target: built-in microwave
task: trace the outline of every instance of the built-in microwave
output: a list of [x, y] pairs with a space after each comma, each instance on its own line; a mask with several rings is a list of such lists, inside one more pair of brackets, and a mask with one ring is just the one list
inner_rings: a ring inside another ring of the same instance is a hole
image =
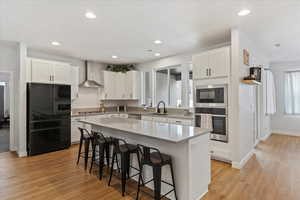
[[206, 85], [204, 86], [196, 86], [195, 89], [195, 93], [194, 97], [195, 107], [226, 107], [227, 105], [227, 85]]

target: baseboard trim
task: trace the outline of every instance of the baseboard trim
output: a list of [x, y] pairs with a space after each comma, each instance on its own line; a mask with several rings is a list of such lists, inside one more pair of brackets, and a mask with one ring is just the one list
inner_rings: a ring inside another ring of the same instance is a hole
[[285, 135], [292, 136], [300, 136], [300, 131], [298, 132], [285, 131], [281, 130], [272, 130], [272, 133], [275, 134]]
[[205, 196], [208, 192], [208, 188], [206, 188], [204, 192], [196, 199], [194, 200], [198, 200]]
[[18, 151], [17, 153], [19, 157], [27, 157], [27, 152], [26, 151], [22, 152], [20, 152]]
[[254, 149], [253, 149], [239, 162], [234, 162], [233, 160], [232, 164], [232, 168], [241, 169], [242, 169], [247, 162], [247, 161], [251, 159], [251, 158], [254, 154]]
[[261, 138], [262, 141], [266, 141], [272, 134], [272, 132], [268, 134]]

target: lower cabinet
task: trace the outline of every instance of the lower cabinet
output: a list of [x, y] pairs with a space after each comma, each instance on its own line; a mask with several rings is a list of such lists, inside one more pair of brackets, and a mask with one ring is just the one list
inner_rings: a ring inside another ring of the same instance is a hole
[[146, 116], [142, 116], [142, 120], [151, 121], [167, 123], [182, 125], [193, 126], [193, 120], [187, 119], [172, 118], [164, 117], [158, 117]]

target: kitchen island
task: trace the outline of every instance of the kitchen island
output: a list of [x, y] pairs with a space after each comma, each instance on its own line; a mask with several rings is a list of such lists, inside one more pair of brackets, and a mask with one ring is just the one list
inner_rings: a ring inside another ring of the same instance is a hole
[[[208, 190], [208, 186], [211, 179], [211, 174], [209, 148], [209, 134], [210, 130], [189, 126], [180, 125], [133, 119], [115, 118], [105, 118], [99, 119], [80, 120], [80, 122], [91, 125], [93, 130], [102, 132], [105, 136], [109, 136], [121, 138], [132, 144], [141, 144], [157, 148], [163, 153], [168, 154], [172, 156], [173, 162], [177, 194], [179, 200], [199, 200]], [[171, 176], [169, 167], [163, 167], [162, 172], [162, 180], [164, 180], [171, 183]], [[146, 181], [152, 179], [152, 172], [151, 168], [145, 167], [143, 176]], [[162, 184], [162, 195], [172, 189], [168, 185]], [[137, 167], [136, 158], [131, 158], [132, 165]], [[170, 193], [167, 198], [175, 199], [173, 193]], [[147, 184], [149, 188], [153, 189], [153, 185]]]

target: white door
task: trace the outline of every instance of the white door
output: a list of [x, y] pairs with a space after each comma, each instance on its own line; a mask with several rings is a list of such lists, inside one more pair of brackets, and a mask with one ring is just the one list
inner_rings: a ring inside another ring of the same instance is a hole
[[32, 77], [31, 76], [32, 82], [41, 83], [48, 83], [48, 84], [52, 83], [53, 68], [53, 64], [49, 62], [41, 60], [36, 59], [32, 59], [31, 73]]
[[193, 56], [192, 62], [193, 66], [193, 79], [201, 79], [208, 78], [209, 61], [209, 57], [208, 54], [203, 54], [199, 55]]
[[229, 75], [230, 65], [230, 48], [226, 48], [228, 47], [220, 49], [219, 49], [212, 51], [210, 55], [209, 56], [210, 77], [214, 78], [221, 77], [225, 77]]
[[72, 81], [71, 74], [71, 66], [67, 64], [65, 64], [55, 63], [53, 68], [54, 74], [53, 73], [54, 77], [53, 83], [58, 84], [62, 84], [71, 85]]

